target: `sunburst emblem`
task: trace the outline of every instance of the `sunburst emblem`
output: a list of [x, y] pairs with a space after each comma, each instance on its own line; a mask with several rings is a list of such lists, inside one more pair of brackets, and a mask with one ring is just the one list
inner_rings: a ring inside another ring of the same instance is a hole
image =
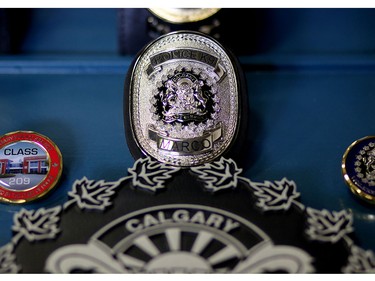
[[134, 272], [161, 273], [199, 273], [226, 272], [232, 269], [245, 254], [246, 248], [231, 237], [222, 233], [219, 236], [208, 229], [192, 225], [183, 227], [172, 226], [165, 229], [155, 229], [148, 231], [137, 237], [134, 240], [130, 238], [121, 245], [121, 251], [117, 254], [117, 258], [122, 262], [127, 269]]
[[227, 272], [240, 273], [275, 272], [279, 271], [292, 273], [313, 271], [311, 257], [301, 249], [289, 246], [274, 245], [271, 239], [260, 228], [248, 221], [232, 213], [206, 206], [182, 204], [153, 207], [137, 211], [119, 218], [113, 221], [93, 235], [87, 244], [68, 245], [58, 249], [49, 256], [45, 269], [50, 272], [59, 273], [77, 272], [128, 273], [223, 273]]

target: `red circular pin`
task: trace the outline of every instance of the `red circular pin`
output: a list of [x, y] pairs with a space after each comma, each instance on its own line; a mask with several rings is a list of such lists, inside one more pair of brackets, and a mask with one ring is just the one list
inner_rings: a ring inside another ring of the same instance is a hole
[[23, 203], [37, 199], [43, 196], [57, 184], [61, 175], [63, 166], [61, 153], [58, 147], [47, 137], [35, 132], [27, 131], [19, 131], [6, 134], [0, 137], [0, 200], [4, 202], [13, 203]]

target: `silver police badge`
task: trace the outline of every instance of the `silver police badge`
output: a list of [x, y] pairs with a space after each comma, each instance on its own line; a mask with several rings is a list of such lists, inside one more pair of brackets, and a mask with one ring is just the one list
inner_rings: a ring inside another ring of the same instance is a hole
[[133, 137], [137, 145], [143, 152], [161, 162], [177, 166], [191, 166], [200, 165], [213, 160], [224, 153], [235, 138], [239, 121], [239, 86], [236, 68], [230, 56], [218, 42], [203, 34], [183, 31], [168, 34], [157, 39], [145, 48], [136, 61], [131, 71], [129, 90], [128, 116]]

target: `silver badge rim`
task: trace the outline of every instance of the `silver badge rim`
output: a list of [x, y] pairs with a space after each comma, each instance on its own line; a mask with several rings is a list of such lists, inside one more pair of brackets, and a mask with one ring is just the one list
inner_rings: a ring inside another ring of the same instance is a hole
[[[240, 95], [237, 69], [228, 52], [214, 39], [199, 32], [183, 31], [177, 31], [162, 36], [150, 43], [137, 58], [131, 70], [129, 93], [129, 117], [132, 136], [139, 149], [146, 155], [150, 156], [159, 161], [171, 165], [184, 167], [195, 166], [210, 162], [226, 152], [236, 137], [239, 124], [239, 103]], [[184, 102], [180, 101], [184, 95]]]

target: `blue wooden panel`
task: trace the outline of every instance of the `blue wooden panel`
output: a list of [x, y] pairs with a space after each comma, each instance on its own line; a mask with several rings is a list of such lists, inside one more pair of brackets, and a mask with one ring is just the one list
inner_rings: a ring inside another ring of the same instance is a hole
[[116, 9], [31, 9], [31, 18], [29, 28], [21, 49], [22, 53], [43, 54], [63, 54], [67, 53], [74, 54], [94, 54], [98, 55], [112, 53], [116, 53], [118, 48], [117, 43], [117, 14]]

